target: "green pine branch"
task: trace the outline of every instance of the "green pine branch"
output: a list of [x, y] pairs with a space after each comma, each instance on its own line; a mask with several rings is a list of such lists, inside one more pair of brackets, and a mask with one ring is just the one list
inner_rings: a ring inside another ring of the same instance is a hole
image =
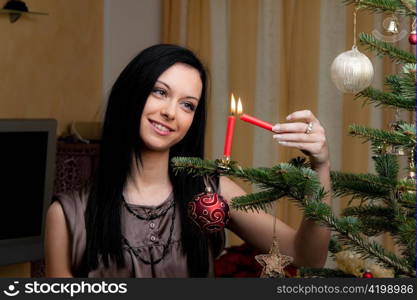
[[267, 209], [272, 207], [271, 203], [285, 196], [285, 192], [277, 189], [270, 189], [272, 190], [263, 191], [242, 196], [233, 198], [231, 205], [234, 209], [240, 209], [246, 211], [257, 211], [262, 210], [267, 211]]
[[[232, 205], [244, 209], [264, 209], [269, 202], [285, 195], [303, 209], [305, 217], [334, 230], [339, 242], [347, 248], [355, 251], [365, 258], [374, 258], [381, 263], [390, 268], [394, 268], [399, 275], [415, 276], [415, 270], [409, 264], [409, 260], [397, 256], [393, 253], [387, 251], [375, 242], [365, 240], [362, 236], [363, 226], [359, 219], [351, 216], [336, 218], [333, 213], [330, 206], [321, 201], [325, 194], [318, 180], [316, 173], [310, 169], [302, 167], [297, 167], [291, 164], [283, 163], [271, 168], [243, 168], [239, 166], [235, 162], [231, 162], [227, 168], [219, 168], [218, 161], [204, 161], [198, 158], [175, 158], [171, 160], [175, 171], [184, 171], [193, 176], [218, 174], [225, 176], [230, 176], [244, 179], [269, 189], [262, 192], [232, 199]], [[332, 172], [332, 181], [335, 186], [353, 187], [361, 193], [374, 198], [379, 195], [386, 197], [386, 192], [396, 184], [385, 178], [369, 174], [354, 175]], [[398, 206], [393, 205], [394, 212], [398, 214]], [[240, 205], [243, 200], [244, 204]]]
[[412, 137], [415, 144], [416, 129], [415, 124], [411, 124], [403, 121], [399, 121], [394, 124], [395, 125], [395, 129], [405, 136]]
[[306, 217], [315, 221], [335, 231], [335, 235], [338, 237], [338, 241], [343, 244], [347, 248], [356, 252], [364, 258], [374, 258], [387, 267], [395, 269], [399, 273], [414, 277], [416, 274], [414, 267], [409, 265], [406, 259], [401, 258], [392, 253], [387, 251], [380, 245], [372, 241], [366, 241], [361, 235], [361, 224], [357, 218], [348, 217], [336, 218], [333, 214], [330, 207], [326, 204], [322, 202], [314, 201], [314, 202], [305, 202], [304, 212]]
[[401, 96], [401, 89], [402, 91], [400, 79], [399, 75], [388, 75], [385, 80], [385, 84], [392, 93], [398, 96]]
[[[301, 209], [306, 202], [320, 202], [326, 194], [319, 181], [316, 173], [311, 169], [303, 167], [297, 167], [289, 163], [281, 163], [268, 170], [264, 168], [257, 169], [247, 168], [241, 168], [227, 175], [249, 181], [256, 184], [261, 188], [270, 188], [265, 191], [253, 194], [233, 198], [231, 202], [231, 206], [236, 209], [245, 210], [243, 211], [266, 209], [266, 204], [284, 197], [294, 201]], [[269, 172], [269, 179], [265, 175]], [[264, 174], [255, 174], [260, 171]], [[273, 186], [273, 190], [269, 189]]]
[[409, 265], [415, 265], [416, 253], [416, 229], [415, 208], [413, 214], [400, 214], [395, 216], [395, 222], [398, 224], [397, 233], [391, 235], [395, 244], [400, 252], [401, 256], [405, 258], [409, 263]]
[[390, 219], [383, 217], [379, 217], [365, 216], [361, 218], [360, 217], [361, 225], [361, 230], [363, 234], [369, 237], [373, 236], [377, 236], [384, 233], [390, 233], [394, 235], [398, 233], [398, 229], [397, 228], [398, 224], [392, 223]]
[[394, 214], [391, 208], [382, 206], [375, 205], [371, 205], [367, 204], [368, 205], [354, 206], [353, 206], [345, 208], [342, 214], [344, 216], [355, 216], [360, 218], [360, 219], [368, 217], [381, 217], [386, 219], [385, 221], [391, 220], [394, 218]]
[[[340, 242], [346, 246], [347, 248], [352, 250], [359, 254], [364, 258], [375, 258], [388, 268], [393, 268], [399, 272], [415, 277], [415, 270], [410, 266], [406, 260], [397, 256], [393, 253], [387, 251], [380, 245], [375, 242], [371, 241], [365, 241], [360, 235], [360, 227], [358, 224], [346, 223], [350, 225], [347, 226], [341, 222], [339, 222], [332, 220], [334, 222], [333, 227], [338, 237]], [[358, 227], [354, 229], [355, 225]]]
[[398, 245], [407, 249], [403, 252], [405, 253], [407, 257], [414, 257], [414, 261], [415, 259], [416, 247], [416, 221], [415, 216], [411, 217], [406, 217], [404, 216], [403, 220], [398, 227], [398, 231], [394, 238], [398, 240]]
[[320, 193], [321, 187], [317, 174], [309, 168], [303, 167], [297, 167], [289, 163], [282, 163], [270, 168], [241, 168], [237, 163], [232, 161], [225, 170], [220, 170], [218, 161], [203, 160], [199, 158], [187, 157], [174, 157], [171, 161], [175, 173], [184, 172], [193, 176], [216, 175], [228, 176], [242, 179], [255, 184], [261, 189], [266, 190], [261, 193], [244, 196], [238, 199], [240, 202], [232, 201], [232, 205], [238, 209], [247, 210], [249, 205], [254, 204], [254, 208], [257, 209], [264, 205], [281, 197], [285, 194], [287, 196], [295, 199], [304, 201], [308, 198], [314, 198], [316, 193]]
[[[363, 126], [354, 124], [349, 126], [349, 134], [353, 136], [357, 136], [365, 140], [363, 142], [371, 141], [379, 145], [385, 144], [389, 144], [395, 146], [400, 146], [404, 149], [413, 149], [416, 145], [415, 132], [403, 131], [405, 132], [391, 130], [389, 131], [381, 129], [370, 128]], [[406, 126], [402, 128], [407, 128]]]
[[385, 217], [389, 219], [391, 219], [394, 217], [393, 212], [391, 208], [382, 206], [374, 205], [364, 205], [360, 206], [353, 206], [345, 208], [342, 215], [345, 216], [353, 216], [364, 217], [368, 216]]
[[410, 266], [407, 260], [403, 258], [400, 258], [393, 253], [386, 251], [382, 246], [375, 242], [366, 242], [357, 234], [344, 233], [346, 234], [338, 234], [340, 240], [344, 243], [347, 248], [352, 250], [359, 254], [365, 259], [369, 258], [371, 259], [376, 258], [380, 262], [386, 267], [395, 269], [397, 273], [407, 275], [413, 277], [417, 276], [414, 267], [415, 266]]
[[375, 199], [385, 199], [387, 202], [390, 198], [390, 192], [395, 186], [396, 183], [373, 174], [360, 174], [346, 173], [335, 171], [331, 172], [332, 189], [334, 196], [349, 196], [353, 199], [360, 199], [364, 201]]
[[362, 233], [368, 236], [375, 236], [385, 232], [389, 232], [393, 234], [396, 234], [398, 230], [397, 228], [398, 224], [393, 221], [394, 217], [394, 213], [391, 208], [374, 205], [362, 205], [360, 206], [354, 206], [348, 207], [343, 211], [342, 215], [356, 217], [360, 220], [361, 228]]
[[399, 88], [401, 96], [408, 99], [411, 98], [415, 99], [416, 97], [416, 82], [415, 73], [409, 72], [410, 73], [405, 73], [400, 76], [399, 78], [400, 88]]
[[407, 186], [405, 185], [399, 185], [398, 190], [399, 195], [398, 202], [402, 207], [411, 211], [415, 211], [416, 205], [416, 195], [415, 190], [416, 188], [415, 183], [411, 183], [411, 184]]
[[399, 0], [402, 5], [408, 13], [408, 14], [416, 16], [416, 0]]
[[378, 244], [372, 241], [366, 241], [361, 236], [362, 227], [357, 218], [348, 217], [336, 218], [332, 212], [330, 206], [320, 201], [307, 201], [303, 203], [304, 213], [305, 217], [314, 221], [335, 231], [335, 234], [340, 242], [348, 249], [350, 249], [360, 254], [364, 258], [375, 258], [382, 264], [389, 268], [393, 268], [399, 273], [414, 277], [416, 273], [412, 266], [409, 265], [407, 260], [399, 257], [392, 253], [387, 251]]
[[382, 177], [384, 177], [392, 181], [396, 181], [398, 176], [399, 169], [399, 165], [397, 156], [391, 154], [383, 153], [376, 156], [374, 156], [373, 159], [375, 163], [375, 169], [378, 175]]
[[344, 4], [355, 4], [359, 8], [368, 10], [374, 13], [393, 13], [410, 16], [416, 16], [415, 7], [415, 1], [405, 0], [344, 0]]
[[389, 87], [393, 94], [401, 97], [407, 99], [414, 98], [415, 100], [416, 96], [416, 89], [415, 74], [410, 72], [411, 73], [406, 73], [399, 75], [391, 75], [386, 78], [385, 85]]
[[379, 56], [387, 56], [391, 58], [394, 62], [403, 64], [410, 63], [416, 63], [416, 56], [412, 53], [406, 51], [395, 47], [393, 44], [383, 41], [379, 40], [375, 37], [373, 35], [364, 33], [359, 33], [359, 40], [362, 45], [366, 46], [368, 50], [374, 51]]
[[303, 203], [304, 215], [308, 218], [322, 225], [334, 230], [339, 241], [349, 249], [351, 249], [358, 253], [364, 258], [375, 258], [384, 265], [389, 268], [394, 268], [399, 273], [414, 277], [416, 273], [414, 269], [408, 264], [407, 260], [399, 257], [392, 253], [387, 251], [380, 245], [372, 241], [366, 241], [361, 236], [361, 229], [363, 228], [357, 218], [348, 217], [336, 218], [333, 214], [329, 205], [319, 201], [308, 201]]
[[343, 248], [342, 246], [333, 235], [332, 235], [330, 239], [329, 246], [329, 250], [330, 254], [334, 257], [334, 253], [335, 254], [343, 250]]
[[214, 161], [204, 160], [200, 158], [192, 157], [174, 157], [171, 161], [172, 166], [176, 175], [181, 172], [187, 173], [188, 175], [197, 176], [211, 175], [217, 173], [217, 166]]
[[360, 92], [355, 96], [355, 100], [362, 98], [365, 98], [363, 104], [372, 103], [377, 107], [384, 106], [382, 107], [387, 107], [404, 109], [410, 111], [414, 111], [415, 107], [415, 98], [406, 98], [400, 95], [397, 95], [393, 93], [385, 92], [379, 90], [371, 87], [368, 87]]

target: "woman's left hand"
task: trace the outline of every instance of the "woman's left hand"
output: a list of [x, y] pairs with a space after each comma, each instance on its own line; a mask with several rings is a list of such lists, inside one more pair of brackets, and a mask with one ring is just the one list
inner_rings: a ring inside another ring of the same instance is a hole
[[294, 147], [300, 150], [309, 156], [311, 163], [314, 168], [318, 168], [329, 164], [329, 154], [325, 131], [318, 120], [310, 110], [303, 110], [294, 112], [287, 116], [286, 120], [291, 121], [291, 123], [279, 123], [274, 125], [273, 130], [276, 134], [272, 137], [277, 140], [279, 144], [289, 147]]

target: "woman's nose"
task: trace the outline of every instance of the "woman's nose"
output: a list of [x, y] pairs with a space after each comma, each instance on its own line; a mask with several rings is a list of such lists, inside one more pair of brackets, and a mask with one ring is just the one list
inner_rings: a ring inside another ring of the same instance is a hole
[[169, 101], [169, 103], [168, 103], [162, 107], [161, 112], [161, 114], [165, 119], [170, 120], [174, 120], [175, 118], [175, 106], [174, 101]]

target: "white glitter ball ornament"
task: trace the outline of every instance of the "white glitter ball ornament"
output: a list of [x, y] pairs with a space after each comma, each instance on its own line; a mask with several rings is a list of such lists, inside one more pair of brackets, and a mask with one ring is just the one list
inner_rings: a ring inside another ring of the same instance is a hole
[[362, 53], [354, 46], [351, 50], [342, 53], [336, 57], [331, 66], [331, 77], [333, 82], [340, 91], [346, 93], [353, 93], [355, 94], [363, 90], [369, 86], [373, 79], [374, 72], [372, 64], [368, 57]]

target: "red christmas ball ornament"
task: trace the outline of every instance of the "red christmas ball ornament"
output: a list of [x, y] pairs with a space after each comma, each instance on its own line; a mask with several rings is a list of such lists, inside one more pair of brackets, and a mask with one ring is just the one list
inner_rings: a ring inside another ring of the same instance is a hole
[[189, 215], [194, 222], [198, 225], [201, 230], [208, 233], [212, 233], [217, 232], [221, 230], [225, 227], [228, 222], [229, 218], [229, 207], [227, 203], [222, 196], [212, 192], [211, 188], [207, 187], [206, 192], [196, 195], [188, 204], [188, 211]]
[[410, 44], [415, 45], [416, 45], [416, 32], [415, 30], [411, 32], [409, 36], [409, 40]]
[[362, 276], [364, 278], [374, 278], [373, 274], [371, 272], [367, 271], [363, 273]]

